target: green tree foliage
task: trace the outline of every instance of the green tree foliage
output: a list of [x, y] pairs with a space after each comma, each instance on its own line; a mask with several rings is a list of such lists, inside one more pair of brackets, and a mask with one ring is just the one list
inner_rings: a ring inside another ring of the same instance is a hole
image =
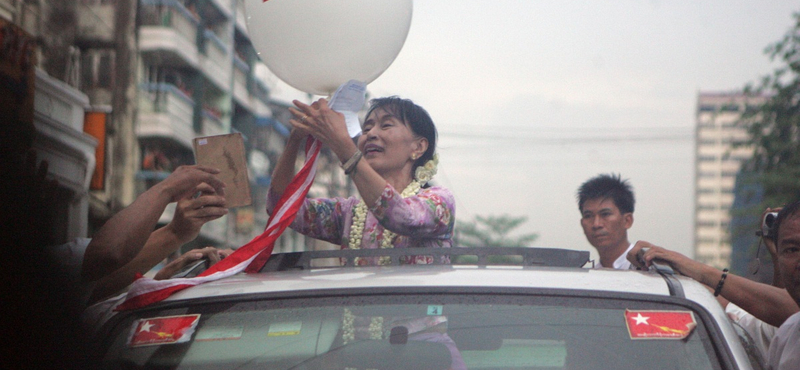
[[755, 95], [767, 95], [767, 101], [757, 109], [748, 110], [743, 116], [743, 123], [749, 127], [749, 139], [747, 143], [755, 148], [753, 157], [745, 166], [746, 170], [753, 172], [763, 189], [762, 210], [767, 206], [775, 207], [800, 198], [800, 12], [793, 14], [794, 26], [778, 41], [768, 46], [765, 51], [772, 61], [778, 61], [781, 65], [769, 75], [763, 77], [759, 86], [746, 86], [745, 93]]
[[514, 217], [505, 214], [498, 216], [476, 216], [474, 221], [459, 221], [457, 229], [457, 242], [458, 246], [471, 247], [483, 247], [487, 246], [500, 247], [521, 247], [528, 246], [538, 238], [538, 234], [532, 233], [519, 236], [510, 236], [511, 232], [520, 225], [527, 221], [527, 216]]
[[[527, 216], [513, 217], [505, 214], [498, 216], [476, 216], [473, 221], [459, 221], [456, 230], [456, 246], [465, 247], [527, 247], [538, 238], [538, 234], [532, 233], [519, 236], [510, 236], [511, 232], [527, 220]], [[499, 264], [522, 265], [522, 256], [490, 256], [486, 259], [488, 264]], [[452, 259], [452, 264], [474, 264], [478, 262], [477, 256], [464, 255]]]

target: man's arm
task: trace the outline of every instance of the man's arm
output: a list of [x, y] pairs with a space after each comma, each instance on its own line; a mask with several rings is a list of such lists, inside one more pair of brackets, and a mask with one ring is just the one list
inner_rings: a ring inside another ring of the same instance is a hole
[[131, 261], [141, 250], [150, 237], [160, 216], [169, 203], [177, 201], [193, 194], [196, 187], [202, 183], [208, 184], [219, 194], [224, 194], [224, 184], [214, 176], [220, 171], [212, 168], [201, 166], [180, 166], [168, 177], [143, 193], [129, 206], [116, 214], [95, 234], [85, 253], [81, 275], [83, 280], [89, 282], [95, 281], [106, 276]]
[[[720, 292], [721, 296], [748, 312], [757, 318], [773, 326], [780, 326], [787, 318], [800, 310], [795, 302], [786, 290], [769, 285], [757, 282], [729, 273]], [[666, 261], [678, 272], [708, 286], [711, 290], [716, 289], [722, 276], [723, 272], [715, 268], [693, 260], [677, 252], [671, 251], [640, 240], [628, 254], [627, 258], [633, 264], [642, 268], [649, 267], [654, 259]], [[644, 267], [637, 258], [638, 251], [645, 247], [650, 249], [643, 254]]]
[[115, 293], [132, 283], [137, 273], [145, 273], [186, 243], [195, 239], [201, 228], [205, 223], [219, 218], [227, 214], [224, 197], [216, 194], [211, 186], [203, 183], [195, 189], [203, 193], [200, 197], [194, 198], [193, 192], [179, 201], [172, 221], [167, 225], [152, 232], [140, 252], [126, 264], [117, 270], [99, 280], [92, 293], [90, 303]]

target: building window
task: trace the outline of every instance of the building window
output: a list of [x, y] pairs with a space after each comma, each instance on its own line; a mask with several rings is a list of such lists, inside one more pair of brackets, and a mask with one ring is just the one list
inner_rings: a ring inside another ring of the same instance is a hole
[[113, 72], [115, 69], [115, 54], [113, 50], [105, 50], [103, 49], [97, 50], [89, 49], [82, 56], [81, 67], [81, 85], [83, 88], [92, 89], [96, 88], [109, 89], [113, 88], [114, 82], [114, 77]]
[[739, 112], [741, 107], [740, 106], [740, 105], [733, 103], [729, 104], [727, 104], [722, 106], [720, 109], [721, 112]]
[[718, 159], [716, 158], [718, 157], [711, 155], [701, 155], [697, 157], [699, 162], [712, 162]]
[[714, 105], [700, 105], [698, 109], [701, 112], [713, 112], [716, 110], [716, 106]]

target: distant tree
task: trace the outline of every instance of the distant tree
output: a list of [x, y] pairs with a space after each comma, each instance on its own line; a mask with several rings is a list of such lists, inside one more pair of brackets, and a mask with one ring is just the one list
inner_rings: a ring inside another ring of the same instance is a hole
[[778, 207], [800, 198], [800, 110], [800, 11], [793, 14], [794, 26], [778, 41], [768, 46], [765, 50], [771, 61], [779, 61], [779, 66], [770, 74], [763, 76], [759, 84], [750, 84], [743, 89], [746, 95], [766, 97], [766, 102], [758, 106], [748, 106], [739, 123], [748, 129], [748, 138], [737, 144], [754, 147], [753, 156], [744, 163], [737, 179], [735, 203], [731, 210], [731, 240], [734, 248], [731, 267], [739, 274], [744, 274], [744, 270], [752, 270], [745, 276], [764, 282], [770, 282], [773, 268], [771, 256], [764, 251], [759, 251], [759, 240], [753, 235], [765, 207]]
[[538, 234], [533, 233], [516, 236], [511, 236], [510, 232], [528, 220], [526, 216], [515, 217], [506, 214], [498, 216], [476, 216], [474, 221], [459, 221], [457, 229], [457, 243], [459, 246], [472, 247], [482, 247], [486, 246], [503, 247], [523, 247], [528, 246], [538, 238]]
[[754, 146], [753, 158], [744, 166], [745, 170], [755, 174], [752, 178], [761, 185], [763, 192], [761, 206], [757, 207], [759, 212], [767, 206], [775, 207], [800, 198], [800, 140], [800, 11], [793, 14], [795, 25], [780, 40], [768, 46], [765, 51], [772, 61], [778, 61], [782, 64], [769, 75], [763, 76], [759, 86], [748, 85], [745, 89], [746, 94], [764, 95], [768, 97], [766, 103], [754, 109], [747, 110], [743, 116], [742, 123], [748, 126], [749, 138], [744, 144]]
[[[510, 232], [528, 220], [526, 216], [514, 217], [505, 214], [498, 216], [476, 216], [473, 221], [465, 221], [459, 220], [456, 230], [456, 238], [455, 242], [457, 246], [466, 247], [527, 247], [538, 238], [538, 234], [533, 233], [510, 237]], [[522, 265], [522, 256], [490, 256], [486, 259], [488, 264], [501, 264]], [[478, 262], [478, 256], [464, 255], [453, 258], [452, 264], [474, 264]]]

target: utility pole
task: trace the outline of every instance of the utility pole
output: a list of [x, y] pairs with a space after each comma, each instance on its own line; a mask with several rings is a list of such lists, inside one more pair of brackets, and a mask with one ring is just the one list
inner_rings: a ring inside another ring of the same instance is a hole
[[135, 132], [137, 91], [135, 74], [138, 56], [137, 49], [137, 40], [136, 19], [138, 0], [119, 0], [115, 15], [115, 26], [114, 45], [116, 58], [115, 83], [112, 101], [112, 115], [110, 121], [109, 142], [113, 160], [110, 164], [111, 172], [109, 191], [111, 212], [115, 213], [131, 203], [136, 198], [135, 183], [135, 176], [139, 159], [139, 151]]

